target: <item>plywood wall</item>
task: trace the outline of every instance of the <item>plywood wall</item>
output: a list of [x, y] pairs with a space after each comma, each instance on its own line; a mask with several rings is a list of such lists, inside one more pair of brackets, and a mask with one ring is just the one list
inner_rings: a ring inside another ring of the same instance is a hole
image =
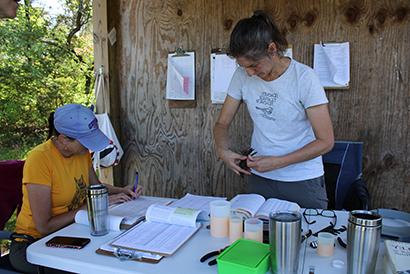
[[[255, 9], [265, 9], [271, 13], [293, 47], [294, 59], [312, 66], [313, 44], [322, 41], [349, 41], [351, 48], [351, 83], [349, 91], [327, 91], [336, 140], [364, 141], [364, 174], [373, 199], [373, 207], [391, 207], [409, 210], [410, 186], [410, 133], [409, 127], [410, 109], [409, 71], [410, 65], [410, 1], [383, 1], [281, 0], [277, 1], [223, 0], [124, 0], [108, 2], [109, 31], [114, 26], [117, 31], [117, 43], [110, 48], [110, 62], [112, 110], [115, 126], [119, 129], [125, 154], [115, 173], [117, 184], [125, 184], [133, 180], [135, 168], [139, 170], [141, 183], [147, 195], [179, 197], [188, 192], [206, 195], [222, 195], [230, 197], [244, 190], [245, 181], [226, 168], [216, 157], [212, 137], [212, 129], [221, 107], [210, 103], [209, 56], [212, 48], [223, 47], [227, 45], [232, 28], [239, 19], [251, 15]], [[197, 106], [193, 108], [170, 108], [165, 98], [167, 54], [179, 47], [196, 50], [196, 96]], [[232, 148], [239, 150], [245, 148], [249, 142], [252, 125], [245, 108], [241, 108], [233, 123], [231, 132]]]

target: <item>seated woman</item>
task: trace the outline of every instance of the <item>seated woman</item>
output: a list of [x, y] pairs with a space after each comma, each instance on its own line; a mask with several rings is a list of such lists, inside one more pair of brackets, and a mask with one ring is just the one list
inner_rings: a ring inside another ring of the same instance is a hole
[[[68, 104], [56, 109], [54, 117], [50, 116], [49, 123], [50, 131], [48, 140], [34, 148], [28, 155], [25, 164], [23, 174], [23, 204], [17, 219], [15, 232], [24, 236], [13, 240], [10, 249], [10, 261], [14, 268], [25, 273], [37, 273], [39, 267], [26, 261], [26, 249], [33, 241], [49, 234], [73, 222], [77, 211], [86, 207], [86, 190], [88, 185], [100, 183], [93, 168], [89, 151], [100, 151], [109, 145], [110, 140], [99, 130], [97, 120], [93, 112], [88, 108], [78, 104]], [[105, 184], [110, 195], [109, 200], [110, 204], [129, 200], [139, 197], [141, 189], [137, 189], [135, 193], [129, 188], [120, 188]]]

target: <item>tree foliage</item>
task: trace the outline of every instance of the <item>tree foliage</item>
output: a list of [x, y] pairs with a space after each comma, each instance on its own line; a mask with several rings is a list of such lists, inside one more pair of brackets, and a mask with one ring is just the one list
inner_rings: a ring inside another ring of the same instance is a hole
[[32, 7], [30, 0], [25, 0], [25, 4], [20, 6], [17, 18], [13, 20], [6, 20], [0, 21], [0, 146], [13, 148], [25, 145], [38, 143], [44, 140], [49, 114], [59, 106], [66, 103], [82, 103], [88, 105], [93, 101], [93, 60], [92, 35], [90, 23], [91, 15], [91, 0], [65, 0], [65, 13], [55, 18], [51, 18], [40, 8]]

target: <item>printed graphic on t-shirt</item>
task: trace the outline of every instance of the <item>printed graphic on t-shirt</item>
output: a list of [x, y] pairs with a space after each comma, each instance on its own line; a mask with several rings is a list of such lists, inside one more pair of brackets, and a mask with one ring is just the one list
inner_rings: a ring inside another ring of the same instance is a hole
[[275, 120], [274, 115], [274, 102], [275, 104], [278, 98], [278, 93], [273, 93], [263, 92], [258, 96], [260, 97], [256, 100], [257, 106], [256, 104], [256, 108], [261, 114], [261, 116], [265, 118], [273, 121]]
[[81, 175], [81, 177], [77, 179], [78, 178], [74, 178], [76, 185], [76, 191], [70, 205], [69, 204], [68, 209], [69, 211], [74, 210], [81, 206], [84, 202], [86, 197], [86, 187], [87, 187], [84, 181], [83, 175]]

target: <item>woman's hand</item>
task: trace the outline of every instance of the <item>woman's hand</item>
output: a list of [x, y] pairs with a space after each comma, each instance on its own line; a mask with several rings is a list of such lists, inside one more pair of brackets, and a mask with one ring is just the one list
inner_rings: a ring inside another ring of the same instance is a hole
[[137, 186], [137, 189], [135, 191], [133, 190], [134, 186], [133, 185], [129, 185], [122, 188], [122, 189], [125, 194], [129, 195], [135, 199], [139, 197], [142, 193], [142, 188], [141, 186]]
[[116, 187], [116, 194], [109, 195], [109, 204], [121, 203], [129, 201], [137, 198], [141, 195], [142, 191], [142, 187], [138, 186], [136, 191], [134, 193], [132, 185], [124, 187], [120, 188], [121, 187]]
[[248, 156], [241, 155], [230, 150], [225, 150], [219, 153], [220, 157], [228, 166], [230, 168], [238, 175], [242, 173], [247, 175], [251, 175], [251, 174], [248, 170], [242, 169], [239, 165], [240, 161], [242, 160], [246, 160]]
[[128, 195], [124, 193], [117, 193], [119, 194], [115, 194], [109, 195], [109, 205], [126, 202], [132, 200], [132, 198]]
[[281, 157], [269, 156], [250, 156], [250, 154], [247, 158], [247, 166], [259, 172], [265, 172], [277, 169], [285, 166], [287, 165], [283, 162]]

